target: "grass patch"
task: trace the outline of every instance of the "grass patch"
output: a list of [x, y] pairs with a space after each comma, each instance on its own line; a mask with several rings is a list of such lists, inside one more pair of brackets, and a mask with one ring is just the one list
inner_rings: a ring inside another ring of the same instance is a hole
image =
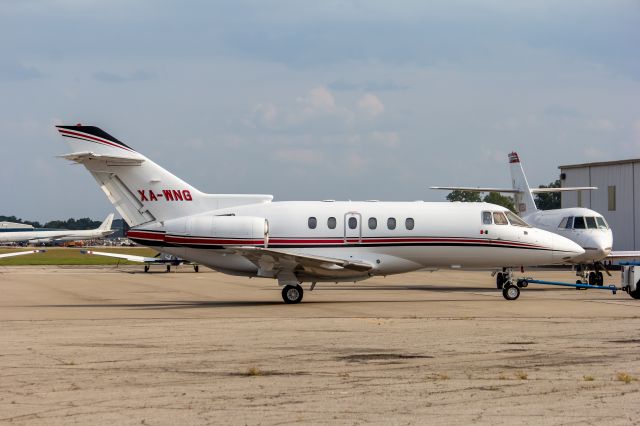
[[616, 380], [619, 381], [623, 382], [626, 384], [628, 384], [637, 379], [625, 372], [618, 372], [616, 375]]
[[589, 375], [585, 375], [584, 377], [583, 375], [583, 380], [586, 381], [593, 381], [595, 380], [593, 376]]
[[[141, 263], [135, 262], [130, 262], [126, 260], [100, 256], [81, 254], [79, 248], [49, 247], [42, 247], [47, 252], [28, 255], [0, 259], [0, 266], [60, 265], [141, 265]], [[153, 257], [158, 253], [155, 250], [144, 247], [106, 247], [104, 248], [86, 248], [89, 250]], [[31, 246], [21, 248], [0, 248], [0, 254], [32, 250]]]
[[528, 374], [524, 372], [518, 372], [514, 374], [518, 379], [523, 380], [527, 380], [528, 378]]
[[249, 376], [262, 376], [263, 374], [263, 372], [257, 367], [251, 367], [247, 370], [246, 375]]

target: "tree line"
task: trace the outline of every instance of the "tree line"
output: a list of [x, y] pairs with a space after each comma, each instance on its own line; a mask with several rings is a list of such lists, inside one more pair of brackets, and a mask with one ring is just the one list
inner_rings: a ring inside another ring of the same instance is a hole
[[44, 223], [44, 225], [37, 221], [24, 220], [15, 216], [8, 216], [0, 215], [0, 222], [4, 221], [31, 225], [36, 228], [51, 228], [62, 229], [79, 230], [94, 229], [100, 226], [102, 222], [93, 220], [89, 218], [82, 218], [78, 219], [70, 218], [66, 220], [55, 220]]
[[[513, 198], [509, 196], [504, 196], [496, 192], [491, 192], [483, 197], [478, 192], [459, 190], [455, 190], [450, 193], [446, 197], [448, 201], [475, 202], [485, 202], [499, 205], [509, 209], [515, 213], [516, 211]], [[554, 192], [550, 193], [538, 193], [534, 195], [534, 200], [538, 209], [543, 210], [559, 209], [561, 206], [561, 197], [559, 192]], [[561, 186], [560, 179], [547, 185], [539, 185], [539, 188], [558, 188]]]

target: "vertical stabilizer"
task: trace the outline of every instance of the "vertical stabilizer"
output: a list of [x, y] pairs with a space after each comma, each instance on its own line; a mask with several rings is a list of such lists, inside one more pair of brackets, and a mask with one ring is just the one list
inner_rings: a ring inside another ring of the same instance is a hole
[[527, 215], [537, 211], [537, 208], [523, 169], [522, 165], [516, 152], [513, 152], [508, 155], [510, 166], [510, 170], [512, 182], [512, 188], [521, 191], [516, 194], [516, 208], [521, 216]]
[[99, 227], [98, 230], [103, 231], [111, 230], [112, 224], [114, 217], [114, 213], [110, 213], [106, 218]]
[[203, 193], [106, 132], [99, 127], [78, 125], [72, 126], [57, 126], [59, 132], [73, 150], [63, 157], [85, 166], [96, 180], [105, 194], [129, 226], [133, 226], [156, 221], [162, 221], [205, 212], [231, 206], [268, 202], [273, 198], [269, 195], [251, 194], [230, 194], [220, 195]]

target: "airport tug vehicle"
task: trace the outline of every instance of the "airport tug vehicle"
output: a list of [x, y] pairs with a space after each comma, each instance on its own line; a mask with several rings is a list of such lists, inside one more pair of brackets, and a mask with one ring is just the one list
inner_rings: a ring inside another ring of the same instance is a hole
[[525, 288], [530, 284], [552, 285], [553, 286], [573, 287], [579, 290], [585, 290], [590, 289], [611, 291], [614, 295], [619, 291], [623, 291], [627, 293], [634, 299], [640, 299], [640, 262], [625, 262], [621, 264], [621, 281], [620, 286], [612, 285], [598, 285], [584, 284], [581, 280], [577, 280], [575, 284], [562, 282], [539, 280], [531, 278], [520, 278], [516, 280], [514, 285], [513, 280], [505, 281], [502, 290], [503, 297], [507, 300], [516, 300], [520, 295], [520, 289]]

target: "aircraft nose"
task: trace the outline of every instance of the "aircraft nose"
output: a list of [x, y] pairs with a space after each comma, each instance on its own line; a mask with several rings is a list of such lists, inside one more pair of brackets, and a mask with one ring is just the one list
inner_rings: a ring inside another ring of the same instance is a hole
[[603, 234], [601, 235], [593, 235], [583, 246], [589, 250], [593, 250], [596, 257], [603, 258], [609, 255], [612, 249], [612, 238], [610, 234]]
[[551, 235], [551, 243], [553, 251], [553, 259], [560, 261], [569, 261], [574, 258], [582, 255], [586, 252], [580, 245], [566, 238], [556, 234]]

